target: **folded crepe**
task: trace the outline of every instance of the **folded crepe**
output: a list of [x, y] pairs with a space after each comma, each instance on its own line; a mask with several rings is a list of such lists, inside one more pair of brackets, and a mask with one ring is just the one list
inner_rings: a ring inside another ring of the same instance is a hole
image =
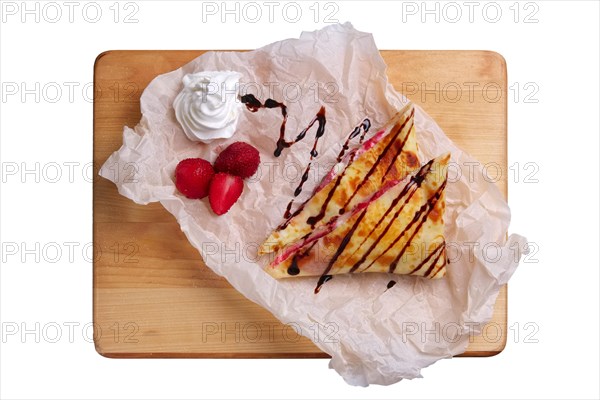
[[258, 250], [259, 254], [278, 252], [286, 247], [310, 236], [323, 235], [331, 224], [341, 216], [354, 209], [357, 205], [366, 201], [391, 182], [400, 180], [419, 167], [420, 163], [417, 154], [417, 143], [414, 124], [414, 107], [410, 103], [401, 110], [372, 138], [345, 158], [346, 165], [335, 169], [343, 171], [336, 175], [332, 172], [317, 188], [313, 196], [298, 208], [284, 223], [274, 230]]
[[281, 252], [265, 270], [275, 278], [302, 276], [321, 276], [319, 286], [336, 274], [378, 272], [413, 275], [436, 279], [445, 276], [446, 255], [444, 232], [445, 190], [447, 179], [447, 164], [451, 156], [447, 153], [430, 161], [413, 174], [389, 187], [385, 187], [375, 194], [371, 200], [360, 205], [350, 212], [343, 221], [338, 221], [331, 231], [317, 238], [306, 240], [292, 252]]

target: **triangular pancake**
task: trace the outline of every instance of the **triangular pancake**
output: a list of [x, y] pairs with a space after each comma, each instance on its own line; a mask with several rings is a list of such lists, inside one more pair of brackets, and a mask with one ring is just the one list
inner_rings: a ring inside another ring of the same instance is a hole
[[363, 148], [368, 148], [348, 164], [338, 175], [333, 177], [326, 185], [317, 189], [313, 196], [294, 213], [291, 218], [286, 221], [271, 234], [259, 249], [259, 254], [276, 252], [306, 236], [319, 227], [329, 224], [332, 220], [349, 211], [353, 210], [356, 205], [368, 199], [388, 182], [399, 180], [418, 168], [417, 143], [414, 125], [414, 107], [410, 104], [392, 118], [386, 126], [387, 135], [382, 136], [380, 140], [374, 144], [367, 142]]
[[428, 162], [417, 172], [396, 185], [361, 210], [354, 212], [352, 216], [328, 234], [313, 242], [305, 245], [279, 263], [273, 263], [265, 269], [271, 275], [276, 278], [299, 276], [317, 276], [326, 277], [337, 274], [372, 272], [384, 272], [422, 276], [430, 278], [440, 278], [445, 275], [446, 255], [444, 233], [445, 191], [447, 179], [447, 164], [451, 154], [445, 154]]

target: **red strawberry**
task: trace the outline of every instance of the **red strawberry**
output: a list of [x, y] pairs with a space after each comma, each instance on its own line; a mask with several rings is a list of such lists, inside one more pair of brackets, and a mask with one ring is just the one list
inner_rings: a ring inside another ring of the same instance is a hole
[[238, 176], [244, 179], [253, 175], [257, 170], [260, 162], [260, 158], [258, 150], [248, 143], [240, 142], [235, 142], [227, 147], [220, 153], [215, 162], [214, 167], [217, 172], [224, 172]]
[[243, 190], [243, 181], [240, 177], [224, 173], [216, 173], [211, 181], [209, 191], [209, 200], [212, 210], [218, 215], [226, 214], [240, 196]]
[[206, 197], [209, 192], [209, 185], [214, 173], [213, 168], [209, 162], [203, 159], [197, 158], [191, 158], [181, 161], [177, 166], [175, 172], [175, 185], [180, 192], [188, 198], [193, 199], [200, 199]]

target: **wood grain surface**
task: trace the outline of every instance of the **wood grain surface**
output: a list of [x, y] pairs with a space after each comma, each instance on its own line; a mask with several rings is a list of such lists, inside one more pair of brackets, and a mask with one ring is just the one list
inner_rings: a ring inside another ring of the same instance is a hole
[[[328, 357], [307, 338], [298, 334], [298, 326], [281, 324], [266, 310], [248, 300], [205, 266], [198, 252], [189, 244], [174, 217], [158, 204], [141, 206], [118, 194], [116, 186], [106, 179], [99, 178], [94, 181], [93, 195], [94, 275], [94, 335], [97, 352], [106, 357], [312, 357]], [[387, 74], [394, 87], [428, 112], [455, 143], [483, 163], [495, 163], [503, 174], [496, 184], [507, 195], [507, 139], [506, 63], [498, 53], [482, 51], [381, 51], [388, 66]], [[176, 69], [200, 55], [204, 51], [109, 51], [99, 55], [94, 66], [94, 165], [98, 168], [121, 146], [123, 125], [134, 127], [141, 118], [139, 98], [146, 85], [158, 75]], [[505, 347], [507, 332], [507, 292], [505, 286], [498, 296], [492, 320], [482, 336], [474, 337], [464, 356], [489, 356], [499, 353]], [[129, 171], [114, 171], [125, 175]], [[300, 332], [310, 336], [314, 332]]]

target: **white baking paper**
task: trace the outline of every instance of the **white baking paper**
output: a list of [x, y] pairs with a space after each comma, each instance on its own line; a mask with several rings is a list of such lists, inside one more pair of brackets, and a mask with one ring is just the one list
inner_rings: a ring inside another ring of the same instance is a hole
[[[135, 176], [115, 182], [121, 194], [142, 205], [158, 201], [175, 216], [187, 238], [201, 253], [207, 266], [226, 279], [247, 298], [263, 306], [284, 323], [290, 323], [331, 356], [330, 365], [351, 385], [391, 384], [402, 379], [420, 377], [421, 369], [439, 360], [464, 352], [470, 340], [490, 318], [499, 289], [507, 282], [517, 267], [519, 255], [526, 247], [525, 239], [517, 235], [506, 236], [510, 218], [509, 208], [496, 186], [485, 180], [481, 168], [474, 168], [472, 175], [463, 168], [460, 180], [454, 179], [447, 185], [446, 236], [451, 260], [446, 277], [438, 280], [380, 274], [337, 276], [323, 286], [319, 295], [312, 294], [317, 279], [307, 278], [276, 281], [262, 270], [265, 260], [256, 257], [256, 248], [278, 224], [308, 161], [315, 128], [304, 139], [276, 159], [273, 154], [281, 120], [279, 109], [263, 109], [253, 114], [244, 108], [234, 138], [202, 144], [189, 141], [176, 121], [172, 103], [181, 89], [183, 75], [204, 70], [233, 70], [241, 73], [242, 93], [250, 92], [263, 101], [268, 97], [284, 101], [288, 106], [287, 138], [292, 138], [309, 123], [321, 106], [325, 106], [327, 116], [326, 131], [319, 145], [319, 156], [299, 201], [308, 196], [332, 165], [347, 134], [366, 116], [373, 122], [372, 134], [408, 101], [387, 82], [385, 64], [370, 34], [359, 32], [347, 23], [301, 34], [299, 39], [284, 40], [250, 52], [208, 52], [175, 71], [156, 77], [141, 96], [142, 119], [134, 129], [124, 127], [122, 147], [109, 158], [99, 172], [102, 177], [115, 181], [114, 167], [128, 170], [135, 164]], [[174, 169], [180, 160], [190, 157], [200, 157], [213, 161], [220, 150], [233, 141], [246, 141], [260, 150], [261, 166], [256, 175], [247, 181], [241, 198], [226, 215], [218, 216], [212, 213], [207, 200], [189, 200], [178, 193], [174, 185]], [[422, 163], [449, 150], [452, 164], [461, 167], [475, 160], [453, 144], [430, 117], [417, 107], [415, 119]], [[385, 286], [393, 278], [398, 283], [388, 291]]]

